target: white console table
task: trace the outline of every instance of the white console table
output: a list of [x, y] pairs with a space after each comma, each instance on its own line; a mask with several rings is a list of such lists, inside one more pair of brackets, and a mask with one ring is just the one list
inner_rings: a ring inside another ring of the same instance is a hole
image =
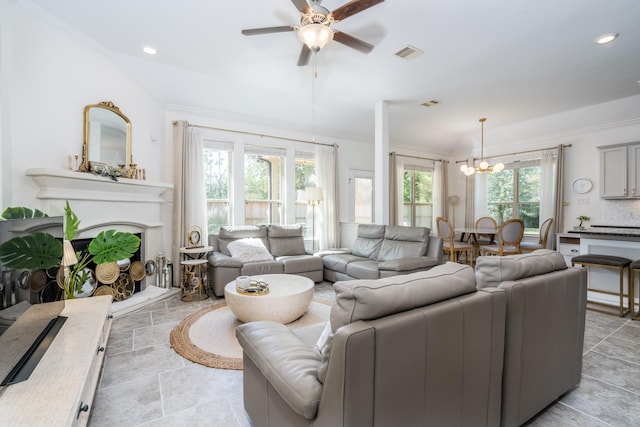
[[67, 319], [27, 381], [6, 386], [0, 393], [0, 424], [12, 426], [86, 426], [100, 374], [111, 324], [111, 296], [99, 296], [65, 301], [65, 307], [61, 314]]

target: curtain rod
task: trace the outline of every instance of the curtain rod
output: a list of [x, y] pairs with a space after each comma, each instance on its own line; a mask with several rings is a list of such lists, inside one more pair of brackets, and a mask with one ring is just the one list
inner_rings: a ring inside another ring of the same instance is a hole
[[[485, 157], [485, 159], [492, 159], [509, 156], [529, 153], [536, 152], [538, 152], [546, 150], [556, 149], [559, 147], [555, 146], [553, 147], [552, 147], [536, 149], [521, 151], [517, 152], [491, 156], [489, 157]], [[454, 163], [466, 163], [467, 159], [463, 160], [458, 160]], [[572, 144], [564, 144], [563, 146], [564, 148], [568, 148], [572, 147]], [[479, 158], [474, 157], [473, 160], [479, 160]]]
[[[338, 148], [338, 144], [330, 144], [304, 140], [292, 138], [268, 135], [245, 131], [241, 131], [230, 129], [201, 125], [192, 124], [187, 122], [189, 127], [193, 127], [205, 129], [221, 131], [237, 133], [256, 136], [273, 138], [291, 141], [296, 142], [300, 142], [310, 144], [326, 146], [331, 147]], [[177, 121], [173, 121], [172, 123], [175, 127], [177, 125]]]
[[394, 155], [401, 157], [418, 159], [421, 160], [440, 161], [447, 162], [448, 164], [448, 160], [442, 159], [436, 159], [423, 157], [408, 155], [399, 154], [395, 152], [391, 152], [390, 154], [389, 152], [389, 156]]

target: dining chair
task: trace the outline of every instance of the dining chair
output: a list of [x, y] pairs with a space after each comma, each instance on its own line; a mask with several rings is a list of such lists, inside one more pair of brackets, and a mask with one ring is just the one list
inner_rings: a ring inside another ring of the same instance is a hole
[[473, 244], [457, 241], [454, 238], [454, 230], [449, 220], [443, 217], [437, 217], [436, 220], [437, 229], [439, 237], [443, 240], [443, 250], [448, 253], [451, 261], [456, 262], [460, 252], [464, 252], [467, 254], [469, 265], [473, 266], [473, 256], [475, 249]]
[[538, 242], [521, 242], [520, 247], [522, 252], [531, 252], [537, 249], [541, 249], [546, 248], [547, 244], [548, 237], [551, 227], [553, 223], [553, 218], [549, 218], [544, 221], [540, 227], [539, 234], [539, 238]]
[[524, 224], [522, 220], [518, 219], [511, 219], [504, 222], [498, 229], [498, 243], [493, 245], [486, 245], [481, 247], [481, 251], [482, 255], [508, 255], [521, 253], [520, 245], [524, 232]]
[[[498, 227], [496, 221], [491, 217], [485, 216], [477, 219], [475, 223], [475, 231], [476, 229], [475, 237], [477, 245], [480, 246], [496, 244], [495, 238], [496, 236]], [[483, 233], [481, 232], [487, 230], [495, 230], [494, 234]]]

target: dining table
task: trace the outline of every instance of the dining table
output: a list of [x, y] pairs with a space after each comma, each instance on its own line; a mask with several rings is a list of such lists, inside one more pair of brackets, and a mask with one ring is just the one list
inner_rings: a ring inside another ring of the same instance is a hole
[[455, 232], [460, 234], [460, 238], [459, 241], [464, 242], [469, 242], [475, 246], [478, 250], [478, 235], [486, 235], [490, 236], [491, 240], [494, 242], [497, 234], [497, 228], [482, 228], [468, 227], [466, 228], [456, 228]]

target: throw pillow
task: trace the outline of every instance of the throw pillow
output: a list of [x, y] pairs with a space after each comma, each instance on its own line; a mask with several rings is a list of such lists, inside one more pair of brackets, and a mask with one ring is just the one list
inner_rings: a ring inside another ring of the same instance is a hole
[[236, 258], [244, 262], [272, 261], [273, 257], [266, 248], [260, 238], [244, 238], [229, 243], [227, 247], [230, 253], [232, 258]]

